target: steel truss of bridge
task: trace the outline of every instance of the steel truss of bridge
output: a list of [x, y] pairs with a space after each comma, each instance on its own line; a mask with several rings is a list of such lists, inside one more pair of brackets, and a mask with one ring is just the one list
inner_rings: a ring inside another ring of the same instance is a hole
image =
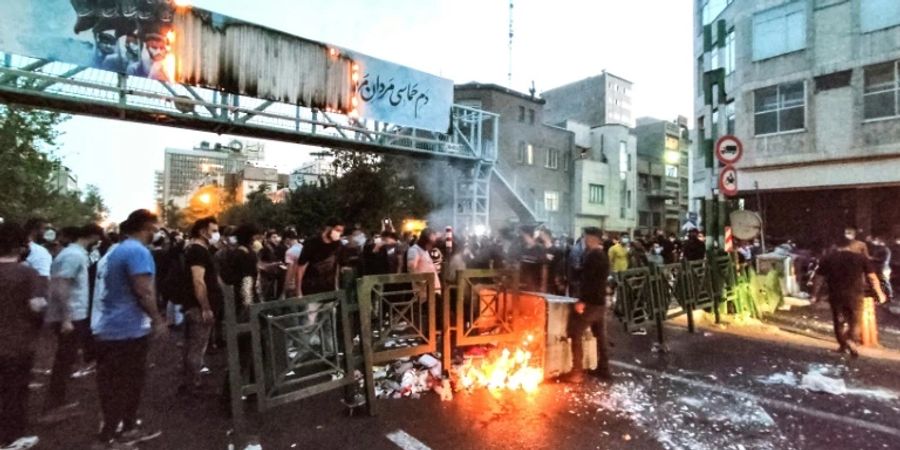
[[491, 167], [497, 158], [499, 115], [458, 105], [452, 107], [450, 129], [444, 134], [352, 118], [341, 114], [184, 85], [163, 82], [64, 63], [3, 53], [3, 62], [0, 68], [0, 102], [40, 108], [73, 114], [189, 129], [200, 131], [288, 142], [334, 149], [344, 149], [383, 155], [390, 154], [467, 163], [462, 173], [455, 177], [455, 196], [454, 221], [457, 227], [488, 227], [489, 195], [485, 190], [490, 174], [484, 167]]

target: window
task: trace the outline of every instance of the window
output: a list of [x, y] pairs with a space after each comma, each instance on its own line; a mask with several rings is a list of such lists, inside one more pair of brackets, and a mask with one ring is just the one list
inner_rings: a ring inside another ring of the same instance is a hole
[[650, 186], [650, 180], [648, 175], [644, 174], [639, 174], [638, 179], [638, 187], [639, 191], [645, 191], [649, 190]]
[[654, 227], [662, 227], [662, 214], [658, 212], [654, 212], [652, 215], [652, 222]]
[[547, 150], [546, 154], [545, 165], [546, 168], [555, 170], [559, 168], [559, 151], [551, 148]]
[[704, 64], [704, 59], [703, 55], [698, 57], [697, 64], [697, 91], [698, 97], [703, 97], [704, 87], [704, 75], [705, 71]]
[[900, 86], [898, 74], [898, 62], [890, 62], [865, 68], [864, 83], [864, 119], [871, 119], [896, 116], [900, 115], [898, 105], [898, 90]]
[[805, 84], [801, 81], [760, 89], [755, 92], [755, 135], [762, 135], [801, 129], [805, 128]]
[[525, 121], [525, 112], [526, 110], [524, 106], [519, 106], [519, 111], [518, 120], [520, 123], [524, 123]]
[[524, 142], [520, 141], [517, 154], [517, 162], [521, 164], [529, 165], [533, 165], [534, 161], [533, 146]]
[[665, 138], [665, 149], [668, 150], [677, 150], [679, 147], [679, 139], [676, 137], [667, 135]]
[[806, 45], [806, 13], [804, 1], [796, 1], [791, 3], [755, 14], [753, 18], [753, 60], [757, 61], [804, 49]]
[[700, 3], [702, 14], [703, 25], [707, 25], [713, 22], [734, 0], [700, 0]]
[[715, 46], [710, 50], [711, 64], [711, 70], [716, 70], [722, 67], [722, 63], [720, 60], [721, 49], [717, 46]]
[[570, 157], [570, 153], [567, 151], [563, 153], [563, 159], [562, 166], [564, 171], [568, 171], [568, 169], [571, 163]]
[[726, 35], [725, 42], [725, 59], [724, 66], [726, 75], [734, 72], [736, 68], [736, 50], [735, 31], [733, 27]]
[[626, 196], [626, 200], [625, 202], [627, 210], [632, 208], [632, 200], [633, 196], [631, 190], [626, 190], [625, 194]]
[[861, 0], [860, 11], [860, 25], [861, 31], [865, 33], [895, 26], [900, 24], [900, 3], [895, 0]]
[[601, 205], [605, 203], [605, 188], [603, 185], [589, 184], [589, 204], [597, 204]]
[[535, 110], [531, 109], [529, 109], [528, 112], [529, 124], [534, 125], [535, 123]]
[[653, 226], [650, 222], [651, 218], [651, 214], [648, 212], [643, 211], [639, 212], [639, 226], [644, 227], [649, 227]]
[[620, 153], [620, 171], [627, 172], [631, 170], [631, 156], [628, 152], [627, 145], [627, 141], [620, 141], [619, 149]]
[[662, 178], [659, 176], [653, 176], [651, 179], [651, 189], [655, 191], [660, 190], [662, 187]]
[[666, 165], [665, 168], [666, 177], [673, 178], [678, 178], [678, 167], [673, 165]]
[[736, 119], [736, 115], [735, 104], [733, 100], [726, 103], [726, 132], [730, 135], [734, 135], [735, 131]]
[[552, 191], [546, 191], [544, 196], [545, 206], [545, 211], [552, 212], [559, 211], [559, 193]]

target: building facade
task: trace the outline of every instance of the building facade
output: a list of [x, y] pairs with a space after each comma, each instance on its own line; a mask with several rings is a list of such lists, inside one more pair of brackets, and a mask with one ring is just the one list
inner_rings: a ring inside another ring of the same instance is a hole
[[53, 169], [51, 173], [49, 183], [51, 189], [61, 194], [79, 193], [78, 179], [71, 169], [58, 163]]
[[556, 234], [571, 234], [573, 229], [572, 192], [572, 166], [573, 134], [563, 128], [546, 124], [544, 114], [546, 100], [518, 92], [493, 84], [472, 83], [455, 86], [455, 102], [464, 106], [474, 107], [500, 115], [498, 159], [491, 181], [490, 210], [490, 222], [492, 231], [520, 224], [545, 224]]
[[632, 108], [632, 95], [633, 83], [625, 79], [604, 71], [602, 74], [543, 92], [542, 96], [547, 102], [544, 115], [547, 123], [554, 124], [559, 124], [570, 120], [593, 127], [609, 124], [619, 124], [631, 128], [635, 126]]
[[161, 175], [161, 181], [158, 176], [154, 183], [162, 187], [162, 204], [167, 205], [171, 200], [177, 207], [185, 207], [190, 194], [203, 185], [214, 184], [220, 186], [225, 186], [225, 175], [239, 172], [254, 162], [264, 159], [264, 147], [260, 144], [248, 145], [235, 140], [227, 146], [219, 145], [212, 146], [207, 142], [203, 142], [199, 147], [189, 150], [169, 148], [165, 150], [164, 170]]
[[688, 212], [690, 179], [689, 167], [691, 143], [686, 118], [681, 117], [672, 122], [655, 119], [642, 118], [637, 120], [637, 125], [634, 131], [637, 141], [637, 230], [644, 235], [656, 229], [663, 229], [667, 234], [679, 232]]
[[723, 134], [734, 134], [744, 142], [744, 157], [737, 165], [739, 194], [747, 208], [761, 210], [771, 240], [792, 239], [807, 247], [825, 246], [836, 239], [845, 225], [859, 227], [865, 234], [897, 235], [900, 222], [900, 208], [892, 207], [900, 196], [900, 2], [893, 0], [697, 0], [694, 36], [697, 75], [695, 107], [699, 147], [694, 198], [708, 199], [714, 186], [713, 141]]

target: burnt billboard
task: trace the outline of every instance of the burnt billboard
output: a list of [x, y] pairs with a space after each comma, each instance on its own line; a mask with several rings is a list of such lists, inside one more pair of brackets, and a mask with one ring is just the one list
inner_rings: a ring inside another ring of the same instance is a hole
[[441, 132], [448, 131], [453, 92], [452, 81], [399, 65], [198, 8], [178, 5], [172, 0], [4, 0], [5, 14], [0, 15], [0, 51], [36, 58], [67, 63], [167, 82], [180, 83], [263, 99], [331, 111], [393, 124]]

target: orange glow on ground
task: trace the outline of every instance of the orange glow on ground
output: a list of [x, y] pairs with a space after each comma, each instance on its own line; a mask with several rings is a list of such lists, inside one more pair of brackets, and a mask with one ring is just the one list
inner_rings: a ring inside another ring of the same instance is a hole
[[464, 363], [456, 371], [458, 387], [467, 390], [486, 388], [495, 393], [505, 390], [512, 391], [521, 390], [529, 394], [533, 394], [537, 392], [544, 377], [544, 372], [541, 363], [534, 358], [532, 348], [537, 344], [533, 336], [528, 334], [519, 347], [512, 348], [508, 347], [494, 349], [483, 357], [466, 357]]

